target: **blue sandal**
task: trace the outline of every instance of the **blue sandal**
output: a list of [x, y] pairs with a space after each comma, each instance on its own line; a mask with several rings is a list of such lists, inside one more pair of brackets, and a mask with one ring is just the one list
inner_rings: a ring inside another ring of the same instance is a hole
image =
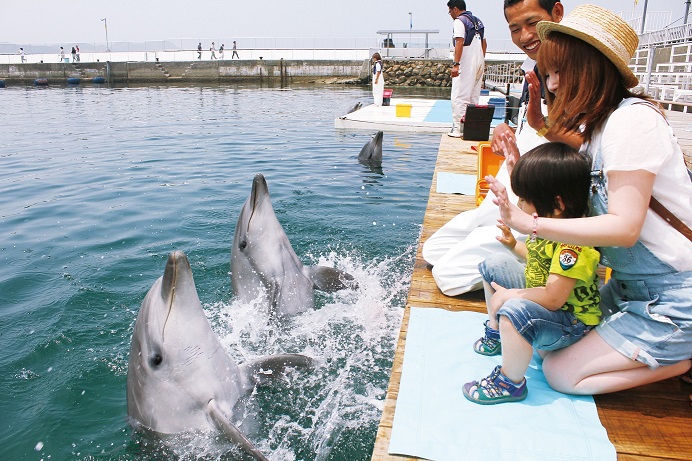
[[491, 375], [478, 381], [472, 381], [463, 385], [463, 393], [466, 398], [471, 401], [478, 404], [487, 405], [524, 400], [528, 393], [525, 377], [520, 384], [514, 383], [502, 374], [500, 364], [489, 374]]

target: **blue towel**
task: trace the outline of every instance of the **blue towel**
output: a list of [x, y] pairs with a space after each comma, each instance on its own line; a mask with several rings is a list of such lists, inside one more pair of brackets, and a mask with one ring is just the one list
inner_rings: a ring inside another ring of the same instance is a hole
[[501, 361], [501, 356], [487, 357], [474, 353], [472, 343], [484, 334], [483, 323], [488, 315], [472, 312], [452, 312], [441, 309], [412, 307], [407, 334], [403, 369], [388, 453], [420, 457], [436, 461], [450, 460], [575, 461], [616, 461], [616, 452], [600, 422], [593, 398], [589, 396], [572, 396], [559, 393], [549, 387], [540, 368], [539, 359], [535, 356], [527, 373], [529, 393], [525, 401], [487, 406], [475, 404], [466, 400], [462, 393], [462, 384], [487, 376]]
[[439, 193], [457, 194], [470, 195], [475, 195], [477, 179], [476, 175], [450, 173], [448, 172], [438, 172], [437, 177], [436, 192]]

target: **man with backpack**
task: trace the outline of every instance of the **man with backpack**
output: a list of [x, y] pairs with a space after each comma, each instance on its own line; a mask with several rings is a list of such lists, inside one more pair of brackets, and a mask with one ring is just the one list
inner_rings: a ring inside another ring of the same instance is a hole
[[479, 101], [484, 69], [484, 61], [487, 43], [484, 37], [484, 26], [481, 20], [466, 10], [466, 2], [462, 0], [448, 0], [449, 13], [453, 20], [453, 37], [454, 55], [451, 72], [452, 82], [451, 98], [452, 104], [452, 130], [447, 134], [452, 137], [461, 137], [461, 128], [462, 118], [465, 114], [467, 105], [472, 104], [477, 104]]

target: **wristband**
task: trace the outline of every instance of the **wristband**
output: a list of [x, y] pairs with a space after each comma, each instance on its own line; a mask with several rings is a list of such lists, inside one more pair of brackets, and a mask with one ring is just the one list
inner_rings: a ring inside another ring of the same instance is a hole
[[538, 217], [537, 213], [533, 213], [532, 215], [533, 221], [533, 228], [530, 239], [531, 242], [535, 242], [535, 241], [537, 237], [538, 221]]
[[548, 133], [549, 129], [548, 122], [546, 118], [544, 117], [543, 121], [544, 121], [543, 125], [540, 129], [536, 131], [537, 136], [542, 137], [543, 137]]
[[452, 64], [453, 68], [454, 66], [458, 66], [461, 64], [458, 62], [453, 62]]

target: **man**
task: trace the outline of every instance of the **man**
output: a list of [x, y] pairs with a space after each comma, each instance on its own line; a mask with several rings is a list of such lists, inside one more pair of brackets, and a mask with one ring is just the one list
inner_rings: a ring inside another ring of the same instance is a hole
[[484, 68], [484, 59], [487, 43], [484, 37], [484, 26], [481, 20], [473, 16], [471, 12], [466, 10], [466, 2], [462, 0], [448, 0], [449, 13], [453, 20], [453, 35], [454, 55], [451, 72], [452, 82], [451, 98], [452, 102], [452, 129], [448, 135], [452, 137], [461, 137], [461, 120], [464, 115], [468, 104], [477, 104], [479, 100]]
[[216, 57], [216, 53], [215, 42], [212, 42], [211, 45], [210, 50], [211, 54], [211, 58], [209, 59], [217, 59]]
[[[495, 238], [498, 232], [496, 227], [499, 211], [492, 202], [494, 195], [490, 191], [487, 197], [478, 208], [461, 213], [447, 223], [428, 239], [423, 245], [423, 257], [429, 264], [433, 265], [432, 274], [440, 290], [446, 295], [453, 296], [482, 288], [482, 280], [477, 266], [491, 253], [507, 251]], [[536, 24], [542, 20], [560, 22], [564, 14], [564, 9], [559, 0], [504, 0], [505, 16], [510, 29], [513, 43], [528, 55], [528, 62], [521, 67], [533, 69], [541, 43], [536, 32]], [[519, 125], [516, 132], [504, 123], [493, 130], [493, 152], [503, 155], [503, 139], [510, 148], [517, 148], [522, 154], [546, 140], [540, 136], [526, 123], [521, 123], [526, 111], [525, 107], [520, 110]], [[504, 184], [509, 185], [509, 175], [504, 163], [496, 177]], [[511, 194], [510, 199], [516, 202], [516, 198]]]
[[197, 50], [198, 52], [198, 60], [201, 60], [202, 58], [202, 46], [200, 41], [198, 44]]
[[239, 56], [237, 52], [237, 48], [236, 41], [233, 41], [232, 50], [232, 59], [236, 57], [239, 59]]

